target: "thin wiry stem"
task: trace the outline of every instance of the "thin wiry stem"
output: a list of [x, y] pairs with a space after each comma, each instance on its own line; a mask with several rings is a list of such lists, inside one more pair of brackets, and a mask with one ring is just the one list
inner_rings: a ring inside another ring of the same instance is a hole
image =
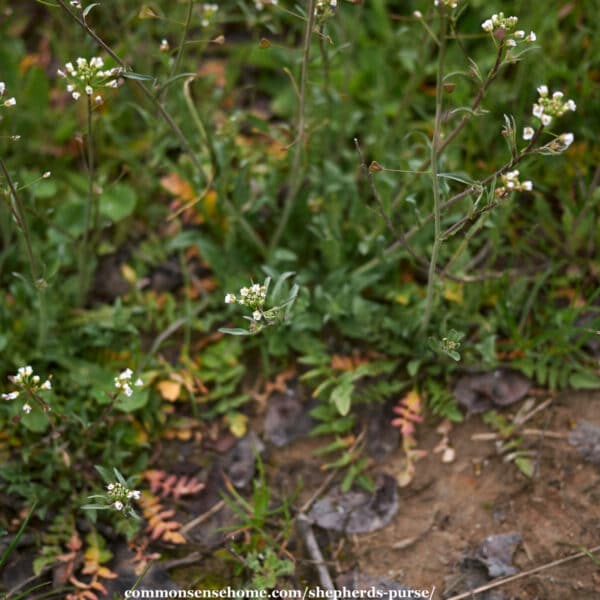
[[[189, 0], [188, 5], [188, 11], [186, 16], [186, 20], [184, 25], [184, 29], [178, 50], [176, 57], [169, 74], [169, 80], [171, 80], [179, 71], [187, 38], [189, 31], [194, 4], [194, 0]], [[164, 86], [161, 91], [165, 90], [167, 86]], [[158, 96], [162, 95], [159, 92]]]
[[98, 217], [96, 209], [96, 203], [94, 191], [94, 147], [92, 113], [92, 100], [90, 94], [87, 97], [87, 141], [86, 139], [87, 159], [88, 195], [84, 217], [84, 229], [81, 250], [79, 254], [79, 275], [80, 279], [78, 304], [83, 305], [89, 286], [89, 269], [90, 271], [89, 259], [90, 239], [97, 226]]
[[314, 8], [315, 0], [307, 0], [307, 15], [304, 35], [301, 77], [299, 92], [298, 117], [297, 134], [294, 143], [292, 163], [288, 183], [288, 191], [284, 203], [283, 211], [270, 244], [271, 253], [278, 245], [289, 220], [301, 183], [300, 170], [305, 133], [305, 119], [306, 97], [312, 30], [314, 26]]
[[46, 282], [40, 279], [39, 273], [33, 251], [30, 234], [25, 215], [25, 210], [21, 198], [4, 162], [0, 157], [0, 170], [7, 183], [12, 201], [9, 202], [11, 211], [24, 238], [30, 269], [32, 279], [32, 283], [37, 292], [39, 308], [38, 339], [38, 346], [41, 350], [45, 344], [47, 333], [47, 318], [45, 292]]
[[436, 96], [436, 108], [433, 137], [431, 143], [431, 151], [430, 158], [434, 207], [434, 240], [429, 268], [425, 307], [421, 328], [423, 332], [427, 332], [432, 312], [436, 282], [438, 253], [442, 242], [441, 227], [441, 203], [438, 173], [439, 144], [441, 132], [443, 81], [443, 72], [446, 48], [446, 39], [447, 21], [446, 16], [442, 10], [441, 15], [441, 22], [437, 71]]

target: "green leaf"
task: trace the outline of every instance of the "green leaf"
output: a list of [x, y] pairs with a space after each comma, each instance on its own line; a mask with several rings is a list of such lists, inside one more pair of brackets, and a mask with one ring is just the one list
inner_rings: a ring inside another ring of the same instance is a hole
[[600, 388], [600, 377], [591, 372], [580, 371], [571, 374], [569, 378], [569, 384], [572, 388], [577, 389], [595, 389]]
[[118, 222], [132, 214], [135, 209], [137, 202], [136, 195], [132, 187], [125, 184], [117, 183], [107, 188], [100, 198], [100, 213], [114, 222]]
[[155, 78], [151, 76], [141, 74], [134, 72], [123, 72], [122, 75], [124, 78], [129, 79], [143, 81], [154, 81]]
[[243, 336], [254, 335], [253, 333], [245, 329], [239, 328], [219, 328], [219, 332], [231, 335], [239, 336]]
[[37, 433], [42, 433], [46, 430], [50, 422], [47, 414], [36, 407], [35, 409], [28, 414], [23, 415], [21, 421], [26, 428], [31, 431]]
[[530, 478], [534, 475], [534, 464], [532, 460], [526, 457], [517, 457], [514, 461], [518, 469], [526, 476]]
[[83, 18], [85, 19], [92, 9], [97, 6], [100, 6], [100, 3], [92, 3], [85, 8], [82, 13]]
[[349, 380], [345, 380], [333, 389], [330, 400], [336, 407], [341, 415], [344, 416], [348, 414], [350, 409], [352, 395], [354, 388], [353, 383]]
[[121, 396], [116, 404], [116, 407], [121, 410], [128, 413], [133, 412], [143, 407], [147, 404], [149, 397], [149, 389], [135, 389], [130, 397]]

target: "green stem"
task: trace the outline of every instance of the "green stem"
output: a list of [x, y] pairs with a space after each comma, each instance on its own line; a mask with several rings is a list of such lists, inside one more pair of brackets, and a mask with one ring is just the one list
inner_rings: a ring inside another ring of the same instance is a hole
[[[189, 0], [188, 5], [188, 10], [181, 40], [178, 50], [177, 55], [169, 75], [169, 80], [171, 80], [179, 71], [187, 38], [189, 31], [193, 9], [194, 4], [194, 0]], [[161, 93], [159, 92], [156, 97], [160, 97]], [[163, 86], [163, 91], [167, 88]]]
[[90, 241], [92, 230], [96, 229], [98, 219], [94, 194], [94, 146], [92, 116], [92, 100], [90, 94], [87, 97], [87, 139], [86, 141], [87, 157], [88, 196], [85, 208], [84, 223], [84, 229], [80, 253], [79, 254], [79, 275], [78, 306], [83, 305], [89, 288], [90, 280], [90, 270], [89, 259]]
[[307, 15], [303, 46], [303, 54], [299, 94], [298, 117], [297, 136], [294, 142], [294, 151], [288, 183], [288, 192], [285, 199], [283, 211], [274, 234], [271, 240], [269, 249], [271, 253], [276, 249], [285, 230], [301, 184], [300, 171], [302, 153], [304, 141], [306, 94], [309, 64], [311, 39], [314, 23], [314, 8], [315, 0], [307, 0]]
[[46, 282], [39, 278], [39, 274], [34, 256], [29, 230], [25, 216], [25, 210], [20, 197], [3, 160], [0, 157], [0, 170], [7, 183], [12, 201], [10, 203], [10, 209], [24, 238], [29, 265], [32, 279], [32, 283], [37, 292], [39, 308], [38, 341], [38, 346], [41, 350], [45, 345], [47, 333], [47, 315], [45, 297], [45, 288]]
[[442, 9], [441, 14], [441, 25], [438, 58], [436, 90], [436, 108], [433, 137], [431, 144], [430, 160], [434, 206], [433, 212], [434, 216], [434, 240], [431, 258], [429, 266], [428, 280], [425, 307], [421, 328], [422, 332], [427, 332], [431, 317], [435, 293], [437, 262], [442, 239], [441, 230], [441, 205], [438, 172], [438, 164], [441, 128], [443, 93], [443, 71], [446, 48], [446, 39], [447, 23], [446, 16]]

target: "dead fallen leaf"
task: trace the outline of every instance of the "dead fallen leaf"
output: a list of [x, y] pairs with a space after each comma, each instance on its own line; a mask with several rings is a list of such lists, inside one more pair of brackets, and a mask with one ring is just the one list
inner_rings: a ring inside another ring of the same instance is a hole
[[362, 491], [353, 491], [342, 493], [340, 488], [336, 488], [326, 496], [315, 503], [307, 516], [314, 523], [326, 529], [348, 533], [365, 533], [375, 531], [388, 525], [398, 511], [399, 504], [396, 479], [386, 474], [382, 474], [378, 479], [377, 486], [373, 493]]
[[170, 402], [174, 402], [178, 400], [181, 394], [181, 383], [168, 380], [164, 380], [157, 383], [156, 386], [162, 398]]
[[492, 372], [466, 375], [460, 378], [456, 384], [454, 394], [459, 404], [465, 408], [470, 413], [481, 413], [496, 407], [508, 406], [522, 399], [528, 393], [533, 383], [519, 372], [507, 369], [498, 369]]

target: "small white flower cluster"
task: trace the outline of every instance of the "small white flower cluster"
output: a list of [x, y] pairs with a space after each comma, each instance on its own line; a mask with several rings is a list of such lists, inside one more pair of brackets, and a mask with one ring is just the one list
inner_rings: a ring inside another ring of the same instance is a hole
[[201, 5], [201, 23], [202, 27], [209, 27], [211, 20], [217, 12], [219, 8], [217, 4], [205, 4], [207, 3]]
[[539, 95], [538, 101], [533, 106], [532, 112], [533, 116], [539, 119], [544, 126], [550, 125], [554, 117], [562, 117], [566, 112], [570, 111], [574, 112], [576, 109], [576, 103], [570, 99], [564, 102], [564, 94], [560, 91], [553, 92], [552, 96], [549, 96], [549, 91], [547, 85], [542, 85], [537, 88]]
[[317, 0], [315, 4], [314, 14], [318, 17], [325, 18], [329, 17], [333, 15], [337, 6], [337, 0]]
[[121, 83], [119, 77], [123, 72], [123, 67], [115, 67], [108, 69], [104, 69], [104, 60], [100, 57], [94, 57], [89, 60], [80, 57], [75, 60], [75, 65], [71, 62], [66, 63], [63, 69], [58, 69], [57, 74], [68, 81], [66, 88], [74, 100], [77, 100], [84, 94], [90, 97], [95, 95], [94, 100], [97, 104], [101, 104], [103, 100], [102, 96], [96, 93], [97, 89], [102, 87], [117, 88]]
[[120, 483], [116, 482], [107, 484], [107, 492], [113, 508], [120, 512], [129, 507], [131, 500], [139, 500], [141, 496], [141, 492], [138, 490], [131, 490]]
[[[131, 369], [127, 368], [116, 377], [115, 376], [114, 383], [116, 390], [122, 390], [127, 397], [131, 397], [133, 393], [131, 381], [133, 377], [133, 372]], [[142, 379], [138, 377], [133, 384], [136, 387], [141, 387], [144, 385]]]
[[265, 5], [277, 5], [278, 1], [279, 0], [254, 0], [255, 7], [257, 11], [261, 11], [263, 10]]
[[238, 304], [249, 307], [253, 312], [252, 317], [254, 321], [260, 321], [263, 316], [263, 308], [266, 297], [266, 287], [259, 284], [254, 284], [250, 287], [244, 287], [240, 289], [239, 298], [235, 295], [231, 293], [226, 294], [225, 299], [225, 304]]
[[519, 170], [513, 170], [501, 175], [501, 179], [504, 185], [504, 186], [496, 188], [495, 193], [498, 196], [503, 197], [507, 196], [510, 192], [517, 191], [532, 191], [533, 187], [532, 182], [528, 180], [521, 182], [519, 178], [520, 174]]
[[500, 12], [499, 14], [495, 14], [489, 19], [485, 20], [482, 24], [482, 29], [487, 32], [493, 34], [498, 31], [502, 31], [506, 36], [505, 44], [509, 47], [516, 47], [519, 41], [524, 41], [530, 43], [535, 42], [537, 38], [536, 34], [532, 31], [528, 34], [523, 30], [515, 30], [519, 18], [515, 16], [504, 17], [504, 13]]
[[6, 98], [8, 99], [2, 101], [2, 100], [6, 93], [6, 87], [5, 82], [0, 82], [0, 106], [3, 106], [8, 108], [12, 107], [16, 105], [16, 100], [14, 97]]
[[458, 5], [458, 0], [434, 0], [434, 6], [443, 6], [447, 8], [456, 8]]
[[[39, 375], [34, 374], [33, 369], [30, 365], [18, 369], [17, 374], [9, 377], [9, 380], [21, 390], [1, 394], [1, 398], [8, 401], [16, 400], [20, 395], [22, 391], [30, 392], [30, 394], [34, 394], [40, 391], [52, 390], [51, 380], [47, 379], [42, 383]], [[21, 409], [27, 414], [31, 413], [32, 408], [30, 404], [26, 402]]]

